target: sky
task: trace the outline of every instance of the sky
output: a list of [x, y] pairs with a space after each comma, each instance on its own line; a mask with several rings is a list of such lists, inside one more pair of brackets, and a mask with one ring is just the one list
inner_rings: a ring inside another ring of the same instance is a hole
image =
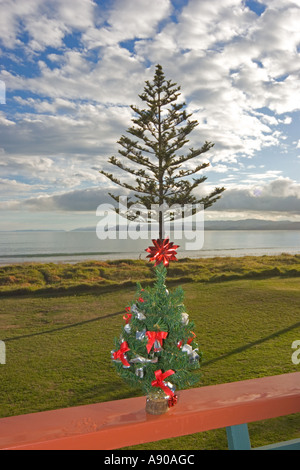
[[[214, 147], [202, 157], [210, 165], [201, 173], [208, 178], [199, 188], [199, 194], [206, 194], [218, 185], [227, 188], [220, 200], [205, 212], [205, 220], [259, 219], [300, 221], [300, 0], [265, 0], [260, 3], [253, 0], [69, 0], [0, 0], [0, 230], [57, 229], [67, 230], [94, 225], [98, 222], [96, 212], [99, 205], [113, 202], [108, 195], [110, 191], [116, 194], [121, 192], [98, 170], [117, 171], [108, 161], [109, 156], [118, 155], [118, 141], [132, 123], [133, 113], [129, 105], [144, 106], [138, 96], [143, 90], [146, 80], [152, 80], [157, 63], [162, 65], [166, 77], [181, 86], [181, 99], [199, 123], [190, 135], [189, 147], [200, 148], [205, 141], [214, 142]], [[120, 173], [121, 180], [129, 175]]]

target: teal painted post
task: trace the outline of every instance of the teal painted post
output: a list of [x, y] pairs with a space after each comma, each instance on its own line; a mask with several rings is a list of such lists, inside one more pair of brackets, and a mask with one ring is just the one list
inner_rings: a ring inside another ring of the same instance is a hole
[[227, 437], [229, 450], [250, 450], [251, 446], [247, 424], [240, 424], [242, 425], [237, 425], [231, 426], [226, 428]]

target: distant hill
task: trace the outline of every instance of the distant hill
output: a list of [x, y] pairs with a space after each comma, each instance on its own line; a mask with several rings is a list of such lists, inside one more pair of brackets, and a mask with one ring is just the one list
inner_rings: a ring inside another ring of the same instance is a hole
[[[265, 220], [251, 219], [244, 219], [246, 220], [226, 221], [205, 221], [204, 226], [205, 230], [300, 230], [300, 222], [282, 221], [277, 221], [277, 222]], [[93, 227], [88, 227], [78, 228], [71, 231], [95, 231], [95, 226]], [[117, 229], [121, 230], [125, 230], [127, 226], [117, 226]], [[146, 231], [146, 226], [141, 229]], [[192, 228], [192, 224], [190, 227]]]
[[282, 221], [273, 222], [273, 221], [253, 219], [244, 219], [246, 220], [228, 221], [205, 221], [205, 229], [208, 230], [300, 230], [300, 222]]

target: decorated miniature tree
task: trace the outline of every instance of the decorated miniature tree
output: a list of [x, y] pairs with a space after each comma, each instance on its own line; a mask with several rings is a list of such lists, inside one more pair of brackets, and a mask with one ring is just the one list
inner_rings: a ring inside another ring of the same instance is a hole
[[190, 321], [184, 305], [184, 293], [181, 287], [176, 288], [173, 292], [169, 292], [166, 286], [167, 267], [170, 261], [176, 261], [176, 249], [179, 247], [168, 240], [153, 240], [155, 246], [147, 248], [148, 256], [151, 261], [155, 261], [156, 282], [150, 287], [144, 289], [138, 284], [135, 298], [126, 308], [126, 312], [123, 317], [124, 322], [120, 336], [115, 339], [115, 348], [112, 352], [112, 359], [120, 376], [129, 384], [135, 387], [139, 387], [147, 397], [146, 410], [152, 414], [160, 414], [166, 411], [177, 402], [176, 390], [188, 388], [195, 384], [199, 379], [199, 374], [195, 373], [200, 366], [201, 355], [196, 344], [194, 329], [194, 323]]

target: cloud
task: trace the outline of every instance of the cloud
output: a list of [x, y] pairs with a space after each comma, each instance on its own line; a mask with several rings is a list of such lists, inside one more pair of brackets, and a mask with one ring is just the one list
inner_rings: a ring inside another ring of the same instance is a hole
[[88, 29], [83, 36], [83, 41], [89, 48], [93, 48], [103, 46], [114, 46], [121, 42], [131, 40], [137, 38], [148, 38], [155, 34], [160, 21], [169, 16], [172, 10], [172, 6], [170, 0], [152, 0], [149, 4], [149, 0], [116, 0], [113, 4], [112, 8], [106, 19], [106, 25], [101, 28], [94, 27]]
[[22, 43], [22, 34], [26, 33], [29, 38], [27, 48], [36, 51], [44, 50], [47, 46], [62, 48], [64, 36], [74, 30], [81, 31], [89, 27], [93, 24], [94, 9], [96, 4], [91, 0], [65, 0], [62, 2], [59, 0], [51, 0], [51, 2], [46, 2], [42, 0], [14, 0], [13, 2], [9, 0], [2, 0], [1, 4], [0, 27], [0, 39], [7, 48], [21, 47]]
[[108, 194], [108, 187], [103, 187], [101, 188], [87, 188], [80, 190], [76, 190], [60, 194], [34, 197], [22, 200], [23, 201], [8, 201], [1, 204], [0, 208], [10, 210], [22, 210], [38, 212], [66, 211], [67, 212], [89, 212], [96, 213], [97, 207], [102, 204], [113, 204], [113, 201]]
[[240, 211], [275, 212], [281, 212], [287, 214], [296, 214], [300, 215], [300, 184], [293, 181], [288, 178], [280, 178], [265, 184], [257, 184], [253, 183], [251, 187], [230, 189], [224, 192], [222, 198], [209, 210], [226, 211]]

